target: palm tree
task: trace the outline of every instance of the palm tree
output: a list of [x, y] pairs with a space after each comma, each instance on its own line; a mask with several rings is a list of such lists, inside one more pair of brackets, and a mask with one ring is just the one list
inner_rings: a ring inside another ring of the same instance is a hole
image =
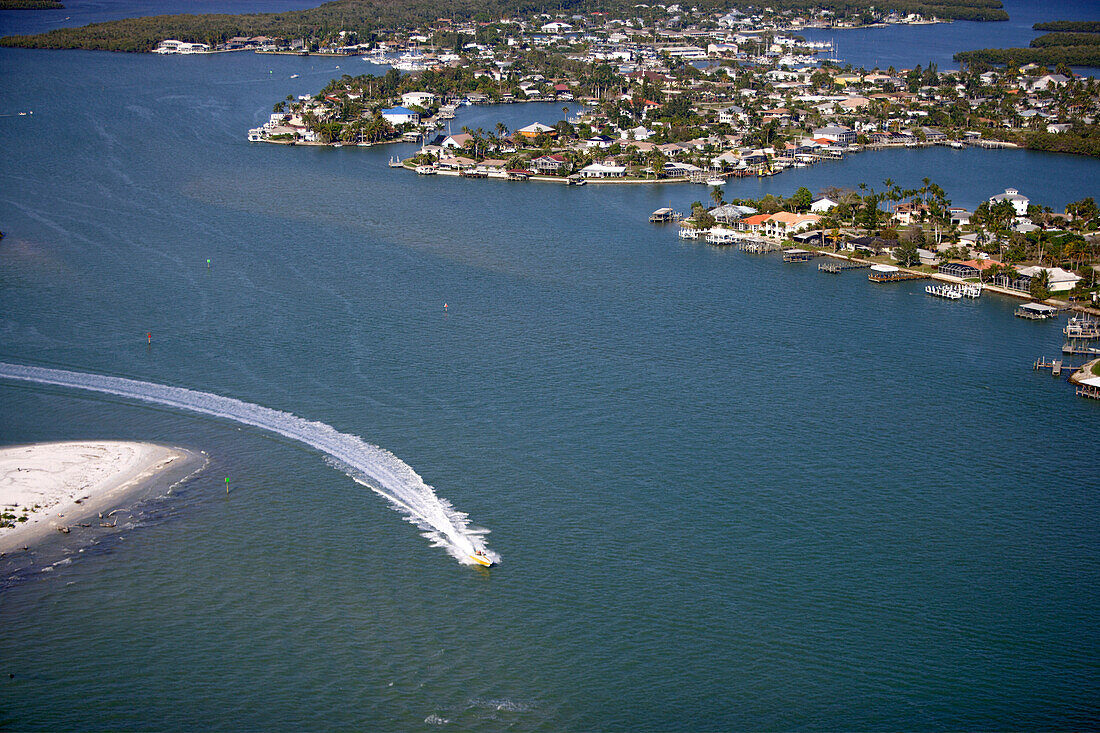
[[713, 186], [711, 190], [711, 197], [714, 202], [716, 206], [720, 206], [724, 203], [723, 196], [723, 190], [721, 186]]

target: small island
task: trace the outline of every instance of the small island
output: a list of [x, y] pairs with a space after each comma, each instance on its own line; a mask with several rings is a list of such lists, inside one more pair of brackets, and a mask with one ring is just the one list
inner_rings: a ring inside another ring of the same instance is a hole
[[0, 452], [0, 555], [16, 553], [35, 547], [45, 541], [82, 529], [117, 526], [113, 511], [129, 506], [150, 493], [165, 490], [204, 467], [207, 461], [203, 455], [185, 449], [148, 443], [90, 440], [1, 447]]

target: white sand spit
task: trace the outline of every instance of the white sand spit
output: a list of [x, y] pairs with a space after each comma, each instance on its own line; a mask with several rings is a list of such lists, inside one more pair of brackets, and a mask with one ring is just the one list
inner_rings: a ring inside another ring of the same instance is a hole
[[0, 517], [0, 553], [17, 551], [76, 526], [110, 524], [109, 512], [122, 506], [152, 484], [164, 481], [169, 486], [204, 465], [205, 458], [185, 449], [147, 443], [112, 441], [77, 441], [0, 447]]

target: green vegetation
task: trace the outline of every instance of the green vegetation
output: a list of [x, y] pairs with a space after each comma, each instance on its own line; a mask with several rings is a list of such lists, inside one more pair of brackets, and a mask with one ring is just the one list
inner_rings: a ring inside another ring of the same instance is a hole
[[1082, 33], [1048, 33], [1033, 39], [1029, 44], [1031, 48], [1061, 47], [1074, 46], [1093, 46], [1100, 45], [1100, 34]]
[[1084, 67], [1100, 67], [1100, 44], [1095, 45], [1051, 46], [1035, 48], [982, 49], [955, 53], [953, 57], [956, 61], [971, 66], [978, 64], [1020, 66], [1032, 63], [1050, 67], [1060, 64]]
[[[604, 13], [626, 17], [637, 13], [633, 0], [461, 0], [444, 4], [436, 0], [335, 0], [312, 9], [280, 13], [231, 15], [226, 14], [153, 16], [97, 23], [79, 28], [66, 28], [29, 36], [10, 36], [0, 39], [0, 45], [37, 48], [109, 50], [135, 52], [149, 51], [165, 38], [215, 45], [235, 36], [268, 36], [278, 38], [299, 38], [317, 42], [327, 41], [343, 30], [358, 37], [347, 41], [371, 40], [371, 34], [379, 30], [428, 26], [444, 14], [455, 20], [489, 21], [494, 18], [538, 12]], [[831, 0], [775, 0], [767, 5], [774, 11], [826, 8], [839, 15], [870, 14], [871, 9], [934, 15], [941, 18], [989, 21], [1009, 19], [999, 0]], [[693, 5], [704, 12], [759, 5], [754, 0], [701, 0]]]
[[1071, 129], [1063, 133], [1051, 133], [1041, 130], [1030, 131], [1024, 130], [988, 130], [985, 134], [986, 138], [1008, 141], [1029, 149], [1100, 157], [1100, 125], [1075, 124]]
[[963, 63], [1005, 64], [1012, 67], [1032, 63], [1053, 67], [1059, 64], [1074, 66], [1100, 66], [1100, 22], [1060, 22], [1035, 24], [1034, 29], [1053, 31], [1031, 40], [1029, 48], [985, 49], [955, 53], [954, 58]]
[[1034, 24], [1033, 29], [1040, 31], [1067, 32], [1094, 33], [1100, 33], [1100, 21], [1054, 21], [1052, 22], [1038, 23]]
[[1095, 363], [1094, 363], [1091, 370], [1094, 375], [1100, 376], [1100, 359]]
[[57, 0], [0, 0], [0, 10], [39, 9], [61, 9], [65, 6]]

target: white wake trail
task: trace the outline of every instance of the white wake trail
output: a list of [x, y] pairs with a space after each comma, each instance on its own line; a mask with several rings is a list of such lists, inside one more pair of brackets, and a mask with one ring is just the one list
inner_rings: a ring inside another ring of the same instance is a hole
[[470, 527], [467, 514], [457, 510], [447, 501], [437, 496], [432, 488], [410, 466], [388, 451], [323, 423], [304, 419], [293, 414], [210, 393], [125, 378], [0, 362], [0, 378], [100, 392], [214, 416], [269, 431], [305, 444], [327, 455], [332, 465], [388, 500], [436, 546], [445, 548], [453, 557], [466, 564], [473, 564], [470, 555], [476, 550], [483, 550], [496, 563], [500, 557], [485, 548], [483, 537], [487, 530]]

